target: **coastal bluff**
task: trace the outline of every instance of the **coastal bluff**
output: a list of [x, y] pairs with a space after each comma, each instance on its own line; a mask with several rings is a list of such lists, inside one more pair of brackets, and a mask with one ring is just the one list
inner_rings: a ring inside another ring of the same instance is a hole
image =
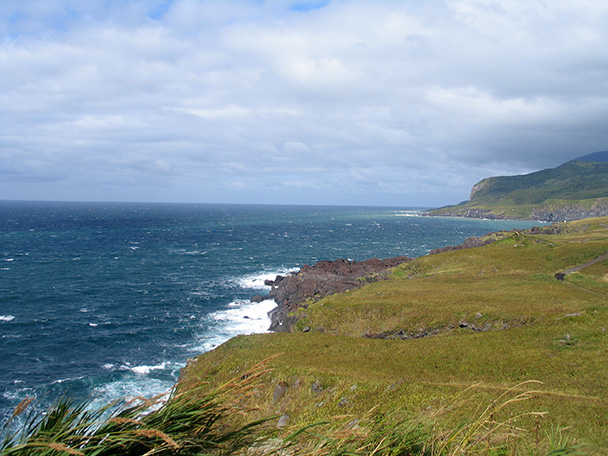
[[[305, 265], [297, 271], [284, 275], [277, 275], [274, 280], [268, 280], [264, 283], [272, 288], [266, 299], [272, 299], [277, 303], [277, 307], [270, 312], [271, 325], [269, 329], [276, 332], [290, 332], [296, 320], [288, 314], [297, 308], [306, 306], [308, 301], [316, 301], [331, 294], [342, 293], [385, 278], [387, 270], [413, 259], [405, 256], [384, 259], [373, 258], [363, 261], [353, 261], [345, 259], [340, 259], [332, 261], [321, 261], [312, 265]], [[266, 298], [259, 295], [253, 297], [251, 301], [259, 301]]]
[[[269, 330], [276, 332], [291, 332], [298, 319], [292, 314], [297, 308], [306, 308], [310, 302], [315, 302], [327, 296], [356, 289], [373, 282], [387, 279], [390, 274], [390, 269], [414, 259], [406, 256], [400, 256], [385, 259], [372, 258], [362, 261], [354, 261], [346, 259], [339, 259], [331, 261], [321, 261], [311, 265], [305, 265], [297, 271], [292, 272], [286, 275], [277, 275], [274, 280], [266, 280], [265, 285], [272, 287], [267, 296], [257, 295], [251, 298], [251, 302], [259, 302], [265, 299], [273, 299], [278, 306], [269, 312], [271, 323]], [[508, 232], [499, 232], [480, 237], [470, 237], [464, 240], [462, 244], [438, 248], [430, 251], [429, 255], [450, 251], [480, 247], [496, 241], [509, 234]]]
[[451, 205], [429, 211], [424, 215], [493, 219], [532, 220], [551, 222], [560, 222], [608, 216], [608, 151], [589, 154], [567, 162], [555, 168], [542, 170], [523, 175], [488, 177], [473, 186], [468, 200], [455, 205]]
[[[372, 406], [382, 417], [440, 411], [445, 403], [453, 415], [447, 416], [446, 427], [469, 420], [477, 424], [479, 410], [497, 413], [496, 397], [530, 397], [530, 401], [506, 399], [510, 407], [501, 411], [503, 418], [516, 417], [520, 428], [526, 430], [512, 447], [523, 449], [525, 454], [548, 455], [555, 447], [544, 447], [538, 437], [556, 427], [567, 428], [572, 445], [584, 445], [590, 455], [606, 455], [606, 383], [602, 368], [608, 361], [607, 259], [608, 217], [492, 233], [454, 247], [444, 247], [373, 275], [381, 279], [352, 290], [315, 299], [317, 287], [300, 296], [301, 305], [294, 304], [297, 296], [280, 295], [290, 289], [300, 291], [308, 271], [343, 269], [351, 286], [360, 282], [351, 262], [346, 259], [309, 266], [267, 282], [274, 296], [283, 296], [274, 314], [289, 319], [277, 322], [282, 331], [238, 336], [189, 362], [181, 377], [186, 388], [201, 380], [213, 387], [225, 385], [230, 379], [250, 377], [252, 368], [267, 364], [269, 368], [251, 398], [252, 420], [273, 417], [270, 425], [291, 435], [294, 429], [339, 416], [348, 424], [364, 423]], [[386, 429], [395, 429], [394, 423], [381, 421]], [[533, 397], [526, 394], [531, 385]], [[290, 454], [306, 454], [297, 450]]]

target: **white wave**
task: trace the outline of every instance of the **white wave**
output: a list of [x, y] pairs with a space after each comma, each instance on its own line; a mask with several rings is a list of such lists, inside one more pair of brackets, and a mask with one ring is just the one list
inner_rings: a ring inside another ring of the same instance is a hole
[[156, 365], [144, 365], [134, 366], [129, 362], [121, 364], [106, 363], [101, 366], [106, 370], [112, 370], [135, 373], [137, 377], [146, 376], [155, 371], [165, 371], [163, 374], [176, 375], [183, 366], [183, 364], [174, 362], [168, 362], [166, 361]]
[[0, 321], [9, 322], [14, 320], [15, 318], [15, 316], [11, 315], [0, 315]]
[[130, 370], [135, 373], [141, 375], [146, 375], [150, 373], [151, 371], [156, 370], [164, 370], [167, 366], [167, 364], [168, 363], [164, 362], [158, 365], [150, 366], [143, 365], [141, 366], [136, 366], [129, 369]]
[[421, 217], [423, 212], [418, 210], [406, 210], [402, 211], [398, 211], [394, 214], [395, 216], [404, 217]]
[[[151, 398], [169, 392], [176, 382], [172, 381], [150, 378], [146, 376], [135, 376], [131, 378], [118, 380], [95, 387], [92, 396], [96, 397], [91, 406], [92, 409], [97, 409], [104, 406], [118, 398], [123, 398], [127, 400], [136, 397], [140, 397]], [[163, 404], [159, 402], [158, 407]]]
[[275, 308], [276, 304], [274, 300], [265, 300], [259, 303], [254, 303], [246, 301], [238, 301], [230, 303], [226, 309], [209, 314], [206, 318], [206, 323], [214, 327], [212, 331], [207, 330], [199, 339], [199, 344], [191, 349], [193, 351], [208, 351], [225, 342], [229, 339], [238, 335], [243, 335], [255, 333], [264, 333], [269, 332], [271, 321], [267, 313]]
[[277, 275], [285, 275], [295, 270], [284, 268], [279, 270], [267, 271], [259, 272], [251, 274], [235, 279], [235, 281], [239, 286], [243, 288], [254, 289], [268, 289], [271, 288], [264, 284], [265, 280], [274, 280]]

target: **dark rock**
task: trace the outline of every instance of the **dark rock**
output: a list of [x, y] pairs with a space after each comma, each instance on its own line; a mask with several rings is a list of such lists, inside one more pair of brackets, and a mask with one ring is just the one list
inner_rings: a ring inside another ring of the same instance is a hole
[[270, 312], [271, 324], [270, 330], [290, 332], [297, 319], [288, 314], [300, 307], [306, 307], [308, 300], [316, 301], [332, 294], [344, 292], [385, 278], [384, 270], [411, 260], [407, 257], [397, 257], [382, 260], [375, 258], [359, 262], [342, 259], [333, 261], [322, 261], [312, 265], [305, 265], [298, 271], [285, 276], [278, 276], [273, 282], [273, 287], [269, 293], [268, 298], [274, 300], [278, 307]]
[[273, 395], [273, 401], [276, 402], [285, 395], [289, 387], [287, 383], [285, 382], [279, 382], [279, 383], [275, 385], [275, 387]]
[[277, 425], [278, 428], [284, 427], [287, 426], [287, 425], [289, 421], [289, 415], [282, 415], [279, 419]]
[[317, 394], [323, 391], [323, 389], [319, 381], [317, 380], [315, 380], [311, 386], [311, 392]]
[[258, 294], [258, 295], [253, 296], [250, 300], [250, 302], [259, 303], [268, 298], [261, 295]]

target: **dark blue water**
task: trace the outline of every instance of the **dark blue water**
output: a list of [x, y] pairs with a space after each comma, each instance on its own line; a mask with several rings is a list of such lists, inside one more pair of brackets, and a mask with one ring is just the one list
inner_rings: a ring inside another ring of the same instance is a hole
[[529, 227], [535, 223], [416, 217], [398, 208], [384, 208], [86, 203], [0, 202], [0, 420], [26, 395], [55, 395], [69, 389], [73, 395], [96, 394], [100, 401], [129, 395], [162, 393], [173, 384], [186, 359], [208, 350], [235, 334], [265, 331], [268, 326], [267, 312], [274, 303], [249, 304], [249, 297], [264, 291], [263, 279], [321, 260], [344, 258], [361, 260], [373, 257], [420, 256], [437, 247], [460, 244], [467, 236], [482, 235], [495, 230]]

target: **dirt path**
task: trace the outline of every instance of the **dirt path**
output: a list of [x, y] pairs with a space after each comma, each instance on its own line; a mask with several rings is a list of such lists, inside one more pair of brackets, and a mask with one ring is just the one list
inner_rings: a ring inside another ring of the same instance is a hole
[[560, 280], [564, 280], [566, 275], [573, 273], [578, 272], [583, 269], [593, 265], [608, 258], [608, 252], [600, 256], [581, 265], [576, 266], [565, 271], [555, 274], [555, 279]]

